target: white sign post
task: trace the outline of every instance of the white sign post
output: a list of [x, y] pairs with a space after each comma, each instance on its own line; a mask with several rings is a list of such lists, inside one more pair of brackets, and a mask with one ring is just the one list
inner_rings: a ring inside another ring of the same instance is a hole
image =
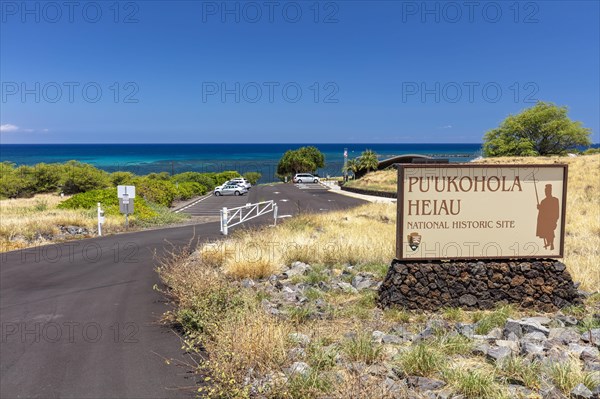
[[125, 224], [126, 230], [128, 227], [128, 215], [134, 211], [133, 204], [133, 200], [135, 197], [135, 186], [117, 186], [117, 192], [119, 200], [120, 209], [121, 213], [125, 214]]
[[135, 190], [135, 186], [131, 186], [119, 185], [118, 187], [117, 185], [117, 190], [118, 198], [123, 198], [127, 195], [130, 198], [135, 198], [136, 195]]

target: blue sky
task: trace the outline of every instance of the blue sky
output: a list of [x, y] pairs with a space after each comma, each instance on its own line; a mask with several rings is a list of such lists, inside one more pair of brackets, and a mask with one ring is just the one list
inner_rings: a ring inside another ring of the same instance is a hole
[[474, 2], [438, 2], [386, 1], [212, 2], [196, 1], [78, 2], [71, 8], [62, 2], [15, 2], [2, 0], [0, 25], [1, 143], [315, 142], [341, 142], [479, 142], [484, 132], [496, 126], [505, 117], [541, 100], [569, 106], [571, 116], [593, 130], [593, 142], [600, 142], [600, 10], [598, 1]]

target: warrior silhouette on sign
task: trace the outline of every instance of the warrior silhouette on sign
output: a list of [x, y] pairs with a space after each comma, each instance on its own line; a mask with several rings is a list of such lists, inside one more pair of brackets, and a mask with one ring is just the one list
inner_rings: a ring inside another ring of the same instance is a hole
[[545, 193], [546, 197], [540, 202], [537, 196], [537, 187], [536, 190], [536, 198], [538, 202], [537, 208], [538, 212], [536, 236], [544, 240], [544, 248], [547, 249], [554, 250], [555, 231], [557, 226], [557, 222], [559, 218], [559, 202], [557, 198], [552, 196], [552, 184], [545, 184]]

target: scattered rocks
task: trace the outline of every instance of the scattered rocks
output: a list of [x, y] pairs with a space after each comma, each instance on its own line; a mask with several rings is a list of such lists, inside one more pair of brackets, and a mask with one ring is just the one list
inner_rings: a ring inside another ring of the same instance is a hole
[[[579, 357], [584, 371], [600, 371], [600, 354], [597, 346], [600, 341], [600, 328], [581, 334], [577, 327], [581, 320], [561, 313], [507, 320], [503, 325], [493, 328], [484, 335], [474, 334], [483, 323], [451, 323], [434, 314], [426, 314], [432, 319], [420, 321], [420, 331], [413, 324], [399, 321], [394, 324], [383, 318], [383, 310], [373, 310], [373, 331], [348, 331], [338, 340], [320, 349], [336, 365], [333, 369], [321, 372], [342, 383], [348, 380], [348, 375], [358, 376], [361, 384], [376, 383], [383, 387], [389, 397], [407, 398], [458, 399], [455, 388], [438, 379], [406, 375], [394, 361], [410, 346], [422, 341], [426, 346], [443, 335], [447, 337], [459, 335], [472, 339], [471, 353], [496, 363], [501, 363], [514, 356], [523, 356], [528, 361], [535, 361], [547, 366]], [[576, 302], [569, 292], [568, 278], [549, 275], [541, 268], [556, 263], [552, 261], [509, 263], [478, 262], [460, 264], [447, 262], [442, 270], [435, 264], [416, 264], [422, 267], [418, 270], [410, 264], [396, 263], [379, 289], [381, 303], [409, 303], [423, 300], [430, 307], [439, 302], [439, 306], [462, 306], [468, 308], [493, 307], [496, 302], [512, 302], [504, 296], [532, 286], [531, 280], [537, 279], [535, 287], [545, 287], [553, 277], [554, 285], [562, 288], [554, 291], [560, 298]], [[346, 265], [328, 272], [319, 269], [319, 281], [307, 276], [312, 270], [310, 264], [295, 262], [282, 273], [261, 279], [245, 279], [240, 282], [241, 288], [268, 294], [261, 302], [262, 309], [269, 314], [282, 319], [300, 317], [304, 320], [323, 319], [329, 317], [342, 306], [330, 301], [329, 291], [335, 295], [340, 291], [362, 297], [366, 290], [376, 290], [379, 283], [375, 275], [361, 271], [359, 266]], [[283, 370], [261, 376], [256, 370], [249, 374], [250, 392], [259, 397], [264, 388], [291, 379], [293, 375], [312, 375], [313, 348], [309, 351], [312, 340], [304, 330], [289, 333], [288, 338], [294, 347], [288, 349], [288, 367]], [[350, 340], [368, 332], [373, 342], [380, 348], [383, 360], [368, 365], [363, 361], [351, 362], [339, 346], [345, 340]], [[540, 390], [533, 390], [508, 382], [509, 397], [566, 398], [550, 381]], [[593, 398], [594, 393], [583, 386], [578, 386], [570, 393], [570, 397]], [[478, 287], [476, 294], [470, 285], [482, 282], [487, 285], [490, 281], [499, 286]], [[531, 300], [549, 304], [535, 295], [535, 291], [526, 293]], [[513, 279], [520, 274], [534, 273], [532, 277]], [[405, 298], [414, 294], [414, 299]], [[494, 273], [489, 274], [489, 266]]]
[[600, 328], [596, 328], [588, 331], [581, 334], [581, 340], [582, 340], [587, 343], [592, 343], [598, 345], [600, 345]]
[[518, 321], [510, 319], [509, 318], [505, 324], [503, 333], [506, 338], [511, 333], [520, 338], [523, 336], [523, 330], [521, 325]]
[[584, 384], [580, 383], [571, 390], [570, 394], [572, 398], [579, 399], [588, 399], [592, 398], [592, 391], [589, 390]]
[[510, 356], [511, 356], [511, 349], [507, 347], [500, 347], [496, 346], [488, 349], [486, 354], [488, 358], [489, 359], [494, 361], [497, 362], [501, 361]]
[[354, 276], [352, 280], [352, 284], [351, 285], [358, 290], [361, 290], [369, 288], [376, 284], [372, 279], [374, 275], [370, 273], [363, 273], [361, 272]]
[[496, 339], [495, 344], [500, 347], [505, 347], [510, 349], [513, 355], [514, 354], [518, 354], [519, 352], [519, 344], [517, 341], [505, 340], [497, 340]]
[[544, 350], [544, 348], [542, 345], [538, 345], [534, 343], [528, 342], [524, 342], [521, 351], [522, 355], [527, 356], [534, 356], [543, 354]]
[[287, 373], [290, 375], [298, 374], [299, 375], [305, 376], [309, 374], [311, 370], [310, 366], [307, 363], [303, 362], [294, 362], [288, 370], [287, 368]]
[[338, 282], [337, 285], [338, 288], [347, 293], [351, 293], [354, 294], [358, 293], [358, 292], [357, 288], [356, 288], [350, 284], [345, 282]]
[[242, 287], [247, 288], [251, 288], [255, 286], [256, 284], [253, 279], [247, 278], [245, 279], [243, 279], [241, 283]]
[[309, 266], [309, 265], [302, 262], [293, 262], [289, 269], [283, 272], [282, 274], [284, 278], [289, 278], [293, 276], [306, 274], [310, 271], [313, 269]]
[[89, 232], [85, 227], [81, 227], [72, 225], [65, 226], [61, 225], [58, 225], [59, 229], [63, 234], [74, 235], [84, 235], [89, 234]]
[[447, 384], [443, 381], [424, 377], [410, 376], [406, 379], [408, 387], [415, 388], [422, 391], [431, 391], [439, 389], [445, 386]]
[[578, 342], [581, 338], [578, 332], [570, 328], [560, 327], [562, 328], [550, 328], [549, 333], [549, 339], [554, 340], [561, 344], [565, 345], [574, 342]]
[[489, 345], [484, 343], [480, 343], [480, 344], [475, 345], [472, 351], [474, 355], [486, 356], [489, 350], [490, 350], [490, 346]]
[[310, 342], [311, 340], [307, 335], [299, 333], [290, 333], [289, 336], [290, 340], [302, 346], [307, 346]]

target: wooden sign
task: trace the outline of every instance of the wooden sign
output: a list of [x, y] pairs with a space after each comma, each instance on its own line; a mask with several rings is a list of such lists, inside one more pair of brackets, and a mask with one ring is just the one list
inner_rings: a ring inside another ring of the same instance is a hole
[[507, 258], [562, 258], [564, 251], [564, 231], [568, 165], [512, 165], [468, 164], [416, 165], [398, 165], [398, 183], [396, 257], [401, 260], [419, 260]]

